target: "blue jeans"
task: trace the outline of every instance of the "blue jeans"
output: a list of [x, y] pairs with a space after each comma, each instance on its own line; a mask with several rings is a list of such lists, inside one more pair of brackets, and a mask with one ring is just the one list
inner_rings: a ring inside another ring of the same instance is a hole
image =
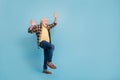
[[54, 49], [54, 45], [46, 41], [42, 41], [41, 43], [40, 41], [40, 47], [44, 49], [44, 65], [43, 66], [44, 70], [47, 70], [47, 62], [52, 62], [52, 58]]

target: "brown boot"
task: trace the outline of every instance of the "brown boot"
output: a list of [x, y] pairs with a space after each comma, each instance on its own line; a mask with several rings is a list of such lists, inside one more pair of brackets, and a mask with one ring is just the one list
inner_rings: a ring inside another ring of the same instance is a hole
[[47, 70], [43, 70], [43, 73], [47, 74], [51, 74], [53, 73]]
[[56, 67], [53, 63], [49, 62], [48, 61], [47, 66], [48, 66], [52, 69], [56, 69]]

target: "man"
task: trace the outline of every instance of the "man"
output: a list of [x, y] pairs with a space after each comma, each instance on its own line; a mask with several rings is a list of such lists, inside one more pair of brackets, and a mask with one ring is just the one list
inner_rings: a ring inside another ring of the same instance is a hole
[[53, 73], [47, 70], [47, 66], [51, 68], [52, 69], [56, 69], [56, 67], [52, 62], [52, 58], [54, 49], [54, 45], [52, 44], [51, 43], [50, 29], [54, 27], [55, 25], [56, 27], [57, 21], [57, 13], [54, 13], [54, 22], [52, 24], [48, 24], [48, 19], [46, 18], [42, 18], [41, 23], [40, 21], [40, 25], [36, 25], [35, 21], [33, 20], [31, 20], [31, 25], [28, 30], [29, 33], [36, 33], [37, 39], [38, 47], [40, 47], [44, 49], [44, 62], [43, 69], [43, 73], [47, 74], [51, 74]]

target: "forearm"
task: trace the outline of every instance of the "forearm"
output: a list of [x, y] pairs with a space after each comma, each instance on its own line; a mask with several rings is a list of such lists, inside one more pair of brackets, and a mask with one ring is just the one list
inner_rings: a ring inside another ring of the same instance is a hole
[[32, 33], [35, 32], [36, 26], [35, 25], [31, 25], [28, 29], [28, 33]]
[[57, 23], [57, 17], [54, 17], [54, 23]]
[[54, 16], [54, 22], [48, 26], [50, 26], [50, 28], [51, 28], [56, 26], [57, 24], [57, 16]]

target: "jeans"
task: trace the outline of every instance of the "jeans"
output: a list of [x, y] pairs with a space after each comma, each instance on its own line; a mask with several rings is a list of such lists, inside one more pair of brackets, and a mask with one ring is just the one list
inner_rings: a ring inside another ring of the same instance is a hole
[[54, 45], [46, 41], [42, 41], [41, 43], [40, 41], [40, 47], [44, 49], [44, 62], [43, 69], [46, 70], [47, 70], [47, 64], [48, 62], [52, 62], [52, 58], [54, 49]]

